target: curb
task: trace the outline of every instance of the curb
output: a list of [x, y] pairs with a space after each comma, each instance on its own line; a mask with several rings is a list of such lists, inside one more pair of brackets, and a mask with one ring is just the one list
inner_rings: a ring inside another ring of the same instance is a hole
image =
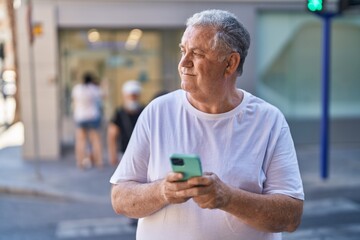
[[41, 197], [48, 198], [59, 201], [73, 201], [93, 203], [110, 203], [110, 196], [106, 197], [90, 196], [90, 195], [75, 193], [68, 193], [50, 190], [46, 191], [36, 189], [16, 187], [2, 186], [0, 184], [0, 193], [7, 194], [26, 196]]
[[70, 197], [66, 197], [64, 194], [45, 192], [47, 191], [41, 191], [34, 189], [29, 189], [14, 187], [4, 186], [0, 186], [0, 193], [16, 195], [30, 196], [39, 197], [43, 197], [50, 198], [63, 201], [68, 201], [75, 200]]

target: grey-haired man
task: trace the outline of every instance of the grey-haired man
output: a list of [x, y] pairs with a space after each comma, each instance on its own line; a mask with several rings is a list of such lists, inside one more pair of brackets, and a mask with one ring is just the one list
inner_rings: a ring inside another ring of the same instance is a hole
[[[131, 217], [140, 218], [137, 233], [137, 239], [245, 239], [250, 240], [281, 239], [281, 231], [294, 231], [300, 223], [302, 213], [304, 194], [294, 146], [286, 120], [278, 109], [245, 91], [236, 87], [236, 78], [242, 74], [244, 63], [250, 43], [250, 37], [248, 32], [232, 13], [219, 10], [208, 10], [196, 14], [189, 19], [180, 44], [182, 56], [178, 66], [181, 79], [181, 89], [158, 98], [149, 104], [140, 117], [122, 161], [110, 181], [113, 185], [112, 192], [112, 204], [116, 212]], [[171, 172], [169, 156], [174, 153], [194, 153], [200, 155], [205, 175], [180, 182], [182, 174]]]

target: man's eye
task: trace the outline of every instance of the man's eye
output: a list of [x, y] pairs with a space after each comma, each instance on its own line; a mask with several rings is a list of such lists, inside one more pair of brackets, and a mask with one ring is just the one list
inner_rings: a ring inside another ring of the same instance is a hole
[[194, 57], [195, 56], [200, 56], [198, 57], [203, 56], [203, 54], [199, 52], [193, 52]]
[[203, 56], [204, 54], [204, 53], [200, 51], [196, 51], [196, 50], [192, 52], [194, 55], [198, 55], [199, 57], [199, 55]]

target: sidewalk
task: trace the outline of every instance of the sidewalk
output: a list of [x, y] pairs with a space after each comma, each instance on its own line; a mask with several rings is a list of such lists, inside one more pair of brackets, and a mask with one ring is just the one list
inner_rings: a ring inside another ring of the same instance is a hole
[[328, 179], [325, 180], [320, 177], [320, 151], [319, 146], [298, 146], [297, 149], [298, 160], [303, 182], [306, 200], [316, 199], [335, 196], [340, 196], [340, 194], [350, 195], [360, 201], [360, 191], [356, 192], [351, 192], [355, 189], [360, 189], [360, 145], [356, 144], [348, 144], [346, 145], [332, 145], [329, 154], [329, 172]]
[[115, 168], [105, 164], [103, 169], [92, 168], [85, 170], [81, 170], [76, 167], [74, 155], [72, 151], [65, 154], [59, 160], [53, 161], [27, 161], [22, 159], [21, 146], [23, 140], [21, 136], [23, 136], [23, 127], [21, 123], [17, 123], [0, 136], [0, 192], [7, 193], [32, 195], [36, 195], [57, 198], [67, 200], [106, 202], [110, 202], [110, 190], [111, 186], [109, 180]]

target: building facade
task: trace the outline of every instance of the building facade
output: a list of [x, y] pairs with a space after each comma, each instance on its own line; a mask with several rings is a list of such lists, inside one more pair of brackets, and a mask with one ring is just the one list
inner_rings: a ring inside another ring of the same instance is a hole
[[[248, 29], [252, 38], [251, 48], [245, 63], [244, 74], [238, 79], [238, 86], [259, 96], [272, 103], [282, 110], [290, 123], [296, 143], [317, 143], [318, 139], [321, 97], [321, 20], [306, 11], [305, 1], [246, 1], [176, 0], [172, 1], [74, 0], [33, 0], [23, 4], [16, 10], [19, 69], [19, 76], [21, 80], [22, 114], [25, 131], [25, 140], [23, 150], [24, 158], [58, 159], [62, 151], [62, 146], [74, 143], [74, 127], [71, 111], [71, 90], [75, 83], [79, 82], [83, 73], [90, 71], [95, 74], [106, 93], [105, 110], [105, 122], [109, 119], [115, 107], [121, 104], [121, 86], [124, 81], [134, 79], [141, 81], [144, 87], [142, 101], [146, 104], [161, 90], [173, 90], [179, 88], [179, 80], [177, 66], [180, 55], [178, 45], [188, 17], [201, 10], [214, 8], [228, 10], [236, 14]], [[360, 86], [360, 18], [358, 14], [349, 14], [337, 18], [333, 23], [332, 60], [332, 75], [331, 107], [333, 142], [360, 142], [360, 134], [354, 135], [355, 130], [359, 132], [360, 106], [360, 95], [356, 93]], [[35, 35], [29, 34], [30, 24], [36, 30]]]

